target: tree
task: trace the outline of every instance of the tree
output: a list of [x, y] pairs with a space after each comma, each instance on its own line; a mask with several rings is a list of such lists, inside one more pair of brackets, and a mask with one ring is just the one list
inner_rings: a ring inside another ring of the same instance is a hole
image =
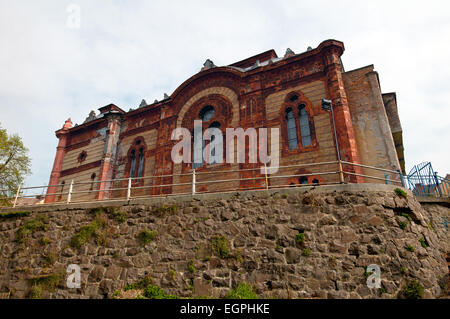
[[28, 149], [24, 146], [20, 137], [16, 134], [12, 135], [8, 135], [7, 131], [0, 126], [0, 205], [7, 205], [12, 202], [6, 198], [15, 196], [17, 189], [23, 182], [25, 176], [31, 173], [30, 167], [31, 165], [31, 161], [28, 155]]

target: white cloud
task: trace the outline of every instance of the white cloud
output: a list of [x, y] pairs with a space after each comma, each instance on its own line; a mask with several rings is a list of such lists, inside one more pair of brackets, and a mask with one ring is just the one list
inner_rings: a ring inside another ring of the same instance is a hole
[[[450, 52], [450, 44], [447, 38], [450, 33], [449, 6], [446, 1], [373, 1], [368, 3], [360, 1], [221, 1], [132, 1], [0, 1], [0, 105], [2, 126], [22, 136], [33, 157], [33, 176], [26, 181], [30, 184], [40, 184], [48, 181], [57, 142], [53, 132], [62, 126], [66, 118], [71, 117], [74, 122], [81, 123], [90, 111], [112, 102], [126, 110], [137, 107], [142, 97], [150, 102], [172, 92], [185, 80], [199, 71], [206, 58], [210, 58], [218, 65], [228, 64], [272, 48], [281, 56], [288, 46], [296, 52], [303, 52], [309, 46], [315, 47], [325, 39], [333, 38], [343, 41], [346, 47], [343, 59], [347, 71], [373, 63], [380, 76], [383, 92], [397, 91], [399, 110], [403, 128], [407, 168], [422, 161], [431, 161], [436, 170], [443, 175], [450, 172], [448, 142], [450, 138], [449, 122], [450, 114], [449, 100], [450, 66], [447, 62]], [[81, 7], [81, 29], [75, 30], [66, 27], [67, 7], [72, 2]]]

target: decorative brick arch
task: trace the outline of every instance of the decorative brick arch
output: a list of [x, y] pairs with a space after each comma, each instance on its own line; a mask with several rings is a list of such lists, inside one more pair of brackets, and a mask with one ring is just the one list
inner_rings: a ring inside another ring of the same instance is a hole
[[211, 95], [217, 95], [222, 96], [228, 99], [232, 106], [231, 113], [232, 114], [231, 127], [238, 125], [239, 121], [239, 104], [238, 95], [232, 90], [226, 87], [211, 87], [202, 91], [201, 91], [193, 96], [185, 103], [181, 109], [178, 114], [178, 118], [176, 123], [176, 127], [182, 127], [183, 120], [186, 114], [190, 109], [192, 105], [202, 98]]
[[[210, 94], [199, 99], [191, 105], [189, 112], [187, 112], [182, 121], [181, 126], [188, 129], [191, 133], [192, 137], [192, 146], [193, 144], [193, 140], [194, 120], [199, 120], [199, 115], [203, 108], [207, 106], [212, 106], [214, 109], [214, 115], [210, 120], [202, 122], [202, 131], [204, 132], [211, 124], [216, 122], [220, 124], [220, 128], [223, 135], [223, 155], [225, 158], [225, 129], [231, 126], [233, 115], [233, 106], [231, 101], [225, 96], [217, 94]], [[192, 163], [182, 163], [182, 172], [190, 171], [192, 168]], [[195, 170], [205, 170], [210, 165], [205, 164]], [[211, 164], [216, 165], [230, 166], [225, 163], [220, 164]], [[188, 155], [192, 157], [192, 154]]]

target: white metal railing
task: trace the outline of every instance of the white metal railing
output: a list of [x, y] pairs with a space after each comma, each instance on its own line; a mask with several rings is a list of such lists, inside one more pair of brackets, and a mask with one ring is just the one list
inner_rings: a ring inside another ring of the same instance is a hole
[[[400, 171], [386, 169], [343, 161], [331, 161], [327, 162], [278, 166], [277, 174], [269, 174], [266, 166], [251, 168], [220, 170], [214, 170], [214, 164], [209, 171], [193, 170], [188, 173], [159, 175], [94, 181], [79, 181], [71, 180], [66, 191], [67, 184], [63, 184], [26, 187], [19, 186], [14, 197], [2, 198], [8, 200], [15, 208], [19, 202], [19, 198], [33, 198], [42, 197], [41, 201], [46, 199], [46, 203], [64, 203], [68, 204], [78, 202], [110, 200], [118, 200], [157, 196], [184, 195], [191, 194], [249, 190], [307, 186], [330, 185], [344, 183], [366, 183], [372, 181], [382, 182], [389, 184], [405, 185], [403, 177]], [[323, 180], [316, 183], [305, 184], [303, 180], [313, 176]], [[38, 189], [42, 189], [42, 195], [30, 194], [26, 193]], [[224, 178], [214, 178], [218, 176], [225, 176], [231, 174], [238, 174], [238, 177]], [[384, 177], [372, 175], [371, 171], [384, 173]], [[201, 186], [212, 186], [211, 190], [202, 190]], [[242, 174], [251, 174], [251, 176], [242, 176]], [[234, 184], [227, 188], [225, 184]], [[150, 194], [144, 191], [151, 190]], [[314, 172], [320, 167], [324, 168]], [[299, 178], [304, 178], [301, 183]], [[177, 182], [173, 182], [176, 177]], [[164, 181], [169, 178], [169, 182]]]

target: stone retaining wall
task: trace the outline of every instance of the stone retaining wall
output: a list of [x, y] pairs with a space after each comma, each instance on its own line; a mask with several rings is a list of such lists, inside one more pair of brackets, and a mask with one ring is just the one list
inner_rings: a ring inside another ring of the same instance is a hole
[[[449, 236], [442, 222], [444, 217], [450, 219], [450, 208], [428, 203], [422, 207], [410, 193], [406, 198], [396, 195], [391, 185], [343, 185], [204, 195], [141, 200], [130, 203], [118, 202], [106, 204], [119, 207], [110, 213], [91, 213], [91, 208], [100, 204], [83, 204], [68, 206], [50, 206], [37, 208], [27, 217], [0, 218], [0, 292], [13, 298], [27, 298], [32, 296], [44, 298], [112, 298], [115, 291], [148, 276], [167, 293], [183, 297], [200, 296], [223, 297], [240, 282], [250, 283], [261, 298], [397, 298], [406, 284], [416, 278], [424, 288], [423, 298], [442, 298], [444, 285], [448, 279], [448, 271], [445, 255], [449, 251]], [[81, 267], [81, 289], [66, 288], [65, 270], [70, 263]], [[102, 220], [89, 240], [78, 248], [73, 247], [73, 239], [83, 226], [92, 225], [94, 220]], [[365, 269], [370, 264], [380, 265], [382, 288], [367, 288]], [[146, 230], [155, 237], [144, 244], [140, 233]], [[59, 278], [52, 285], [51, 278]], [[41, 285], [37, 291], [32, 286]]]

